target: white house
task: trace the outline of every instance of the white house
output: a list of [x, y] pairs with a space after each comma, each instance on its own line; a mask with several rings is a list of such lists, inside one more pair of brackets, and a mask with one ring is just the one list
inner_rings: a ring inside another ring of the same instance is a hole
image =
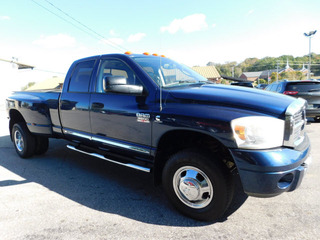
[[0, 91], [0, 107], [4, 108], [5, 99], [10, 95], [12, 91], [18, 91], [31, 82], [39, 82], [52, 77], [52, 73], [36, 70], [34, 66], [20, 63], [15, 60], [16, 59], [11, 60], [5, 59], [0, 58], [0, 84], [1, 82]]

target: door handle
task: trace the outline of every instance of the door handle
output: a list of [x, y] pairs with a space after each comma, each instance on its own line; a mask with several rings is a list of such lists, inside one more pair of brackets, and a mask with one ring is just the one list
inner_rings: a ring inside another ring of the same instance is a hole
[[99, 103], [96, 102], [92, 103], [92, 109], [103, 109], [104, 108], [104, 104], [103, 103]]

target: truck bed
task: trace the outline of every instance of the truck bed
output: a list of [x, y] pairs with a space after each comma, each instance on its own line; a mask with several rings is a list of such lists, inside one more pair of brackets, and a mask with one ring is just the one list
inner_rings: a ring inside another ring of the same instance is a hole
[[60, 89], [53, 89], [49, 90], [25, 91], [18, 91], [13, 93], [7, 100], [7, 109], [14, 109], [17, 111], [10, 114], [21, 114], [25, 121], [29, 130], [35, 134], [39, 134], [46, 135], [50, 137], [54, 136], [55, 129], [60, 133], [57, 129], [61, 129], [59, 114], [59, 98], [61, 93]]

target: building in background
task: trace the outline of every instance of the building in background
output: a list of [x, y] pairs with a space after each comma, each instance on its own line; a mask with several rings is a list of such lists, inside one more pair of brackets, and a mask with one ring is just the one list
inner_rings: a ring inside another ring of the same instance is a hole
[[21, 90], [30, 83], [37, 83], [49, 78], [52, 78], [52, 72], [38, 70], [35, 66], [27, 64], [21, 63], [15, 57], [10, 60], [7, 58], [0, 58], [0, 105], [1, 108], [4, 108], [5, 100], [11, 93], [13, 91], [19, 91]]
[[[303, 76], [307, 76], [308, 72], [308, 70], [309, 69], [305, 68], [304, 63], [302, 69], [296, 69], [296, 70], [291, 67], [290, 68], [289, 62], [287, 59], [287, 63], [285, 67], [277, 70], [277, 69], [266, 70], [262, 71], [254, 72], [243, 72], [240, 77], [240, 78], [244, 79], [248, 81], [255, 81], [259, 79], [271, 80], [270, 79], [270, 77], [272, 73], [276, 73], [280, 74], [286, 72], [302, 72]], [[311, 74], [312, 76], [312, 73]]]
[[219, 73], [215, 67], [216, 66], [203, 66], [205, 67], [195, 66], [197, 67], [192, 67], [192, 69], [201, 75], [206, 78], [210, 81], [217, 83], [221, 80], [221, 77]]
[[262, 73], [262, 71], [258, 71], [260, 72], [243, 72], [240, 77], [240, 78], [245, 80], [254, 82], [255, 81], [259, 79]]
[[55, 76], [53, 77], [40, 82], [36, 83], [30, 87], [26, 89], [27, 91], [40, 90], [60, 89], [62, 89], [63, 83], [64, 83], [64, 79], [63, 77], [59, 77]]

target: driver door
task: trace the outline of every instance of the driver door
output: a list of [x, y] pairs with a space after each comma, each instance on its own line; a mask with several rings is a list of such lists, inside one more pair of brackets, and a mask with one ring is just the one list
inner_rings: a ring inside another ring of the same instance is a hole
[[99, 69], [97, 75], [96, 91], [91, 94], [90, 109], [90, 115], [91, 127], [93, 139], [99, 143], [101, 147], [105, 148], [112, 151], [125, 151], [134, 152], [142, 154], [150, 154], [151, 138], [151, 108], [146, 103], [146, 97], [139, 95], [119, 93], [109, 92], [104, 92], [103, 79], [107, 76], [121, 76], [126, 78], [127, 84], [134, 85], [143, 85], [128, 65], [120, 59], [108, 58], [101, 60]]

